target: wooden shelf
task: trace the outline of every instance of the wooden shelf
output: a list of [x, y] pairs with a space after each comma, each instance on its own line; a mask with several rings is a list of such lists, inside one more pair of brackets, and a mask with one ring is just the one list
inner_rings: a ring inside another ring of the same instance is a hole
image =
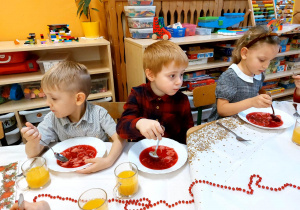
[[294, 70], [290, 70], [282, 72], [270, 74], [266, 75], [265, 80], [269, 80], [273, 79], [280, 78], [288, 76], [292, 76], [294, 74], [292, 73], [300, 74], [300, 69], [296, 69]]
[[275, 56], [277, 57], [285, 56], [289, 55], [300, 54], [300, 50], [290, 50], [290, 51], [279, 53]]
[[[232, 36], [225, 36], [223, 35], [214, 34], [210, 35], [199, 35], [191, 36], [176, 38], [172, 38], [169, 40], [179, 45], [191, 44], [195, 44], [212, 42], [225, 41], [236, 40], [240, 38], [241, 36], [242, 35]], [[134, 45], [145, 48], [153, 43], [157, 42], [159, 40], [145, 39], [139, 39], [125, 38], [125, 42], [128, 42]]]
[[274, 99], [286, 96], [291, 95], [294, 93], [295, 88], [290, 88], [292, 89], [286, 89], [284, 92], [273, 95], [272, 96], [273, 100]]
[[[0, 105], [0, 114], [5, 113], [19, 111], [25, 110], [39, 108], [48, 106], [46, 104], [46, 99], [42, 98], [38, 98], [40, 99], [23, 99], [16, 101], [10, 101]], [[111, 97], [113, 96], [112, 91], [107, 91], [107, 92], [92, 94], [89, 95], [88, 100], [98, 99], [101, 98], [107, 97]]]
[[29, 51], [43, 50], [60, 49], [70, 48], [83, 47], [88, 47], [109, 45], [110, 44], [107, 40], [103, 39], [91, 40], [84, 39], [80, 39], [78, 43], [74, 41], [69, 43], [51, 43], [48, 39], [46, 44], [41, 44], [39, 39], [37, 44], [35, 45], [24, 45], [24, 41], [20, 41], [20, 45], [15, 45], [13, 41], [6, 41], [0, 42], [0, 53], [4, 52], [8, 52]]
[[202, 70], [214, 68], [221, 67], [225, 67], [230, 65], [230, 62], [222, 61], [212, 61], [214, 62], [209, 62], [205, 64], [194, 65], [190, 65], [186, 68], [185, 72], [189, 72], [198, 70]]
[[[1, 75], [0, 85], [3, 85], [17, 83], [22, 83], [26, 82], [39, 81], [41, 80], [44, 74], [40, 71], [36, 72], [26, 73], [17, 74], [5, 75]], [[101, 63], [98, 61], [85, 61], [80, 63], [86, 65], [91, 75], [94, 74], [108, 73], [110, 72], [110, 68], [103, 63]]]

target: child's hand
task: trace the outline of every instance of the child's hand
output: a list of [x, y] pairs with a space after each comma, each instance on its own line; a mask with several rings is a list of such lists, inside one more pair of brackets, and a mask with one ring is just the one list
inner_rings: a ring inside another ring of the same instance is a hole
[[108, 168], [113, 164], [106, 156], [106, 158], [102, 158], [98, 157], [97, 158], [87, 159], [86, 158], [85, 163], [92, 163], [92, 165], [91, 165], [86, 168], [81, 170], [77, 170], [76, 172], [86, 174], [95, 172]]
[[24, 138], [28, 141], [35, 141], [39, 142], [41, 138], [41, 135], [36, 127], [31, 124], [32, 123], [26, 122], [26, 124], [25, 124], [27, 127], [21, 129], [21, 133], [22, 133]]
[[293, 75], [292, 77], [294, 80], [295, 85], [299, 90], [300, 88], [300, 75]]
[[271, 106], [272, 104], [272, 99], [269, 95], [265, 94], [261, 94], [257, 96], [252, 98], [252, 107], [259, 108], [266, 108]]
[[136, 123], [136, 127], [140, 132], [140, 133], [148, 139], [161, 140], [163, 135], [164, 135], [164, 131], [161, 125], [158, 121], [146, 119], [141, 119]]
[[[24, 210], [50, 210], [50, 208], [49, 204], [45, 201], [41, 201], [33, 203], [25, 201], [24, 202]], [[12, 210], [18, 210], [19, 208], [18, 203], [16, 203], [9, 209]]]

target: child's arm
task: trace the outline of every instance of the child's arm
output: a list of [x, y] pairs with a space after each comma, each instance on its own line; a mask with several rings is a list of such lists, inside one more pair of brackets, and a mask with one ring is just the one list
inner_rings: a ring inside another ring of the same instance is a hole
[[217, 110], [219, 115], [223, 117], [230, 116], [234, 115], [240, 112], [250, 108], [252, 107], [259, 108], [265, 108], [270, 107], [271, 103], [272, 105], [272, 100], [270, 96], [266, 94], [262, 94], [255, 97], [250, 98], [234, 103], [229, 103], [229, 101], [225, 99], [219, 98], [217, 100]]
[[143, 136], [139, 130], [137, 129], [136, 125], [139, 120], [144, 118], [140, 114], [142, 111], [139, 106], [140, 101], [138, 101], [138, 96], [135, 95], [135, 90], [133, 89], [129, 96], [127, 101], [125, 105], [124, 106], [124, 111], [121, 118], [118, 121], [116, 129], [118, 134], [121, 138], [128, 139], [134, 139], [143, 138]]
[[76, 172], [81, 173], [85, 173], [83, 174], [95, 172], [111, 167], [120, 155], [126, 143], [126, 140], [123, 139], [116, 133], [111, 136], [111, 137], [113, 141], [112, 147], [107, 157], [101, 158], [86, 159], [85, 162], [88, 163], [92, 163], [92, 165], [84, 169], [76, 171]]
[[[45, 201], [42, 200], [42, 201], [35, 202], [33, 203], [25, 201], [24, 202], [24, 209], [27, 210], [50, 210], [50, 208], [49, 204]], [[12, 210], [18, 210], [19, 208], [18, 203], [16, 203], [9, 209]]]
[[300, 74], [299, 76], [297, 75], [293, 75], [295, 76], [291, 76], [293, 77], [296, 88], [296, 89], [293, 96], [293, 101], [299, 103], [300, 103]]
[[42, 150], [43, 150], [44, 146], [40, 145], [41, 134], [39, 132], [37, 128], [30, 123], [26, 121], [26, 125], [27, 127], [21, 129], [21, 133], [22, 133], [27, 142], [25, 145], [25, 151], [27, 155], [29, 158], [37, 156]]

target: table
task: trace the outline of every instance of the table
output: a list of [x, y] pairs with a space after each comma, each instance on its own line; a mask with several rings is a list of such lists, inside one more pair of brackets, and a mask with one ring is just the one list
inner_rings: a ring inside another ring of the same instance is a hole
[[[232, 129], [239, 135], [247, 139], [251, 139], [251, 144], [246, 145], [236, 140], [234, 136], [218, 126], [213, 122], [193, 131], [187, 138], [187, 143], [189, 154], [190, 172], [192, 180], [202, 180], [193, 186], [192, 191], [194, 195], [196, 209], [202, 210], [211, 209], [233, 210], [238, 209], [299, 209], [300, 183], [300, 146], [298, 146], [291, 141], [293, 126], [286, 129], [276, 130], [268, 130], [255, 127], [242, 121], [237, 117], [229, 117], [220, 120], [223, 124]], [[292, 116], [295, 111], [291, 102], [273, 102], [274, 108], [284, 111]]]
[[[59, 195], [63, 197], [71, 197], [77, 200], [81, 193], [90, 188], [102, 188], [108, 193], [108, 199], [113, 199], [113, 189], [116, 183], [114, 175], [114, 168], [121, 163], [128, 161], [127, 155], [130, 148], [134, 143], [129, 143], [125, 146], [124, 151], [114, 165], [110, 168], [96, 173], [89, 174], [63, 173], [50, 171], [51, 181], [50, 185], [44, 189], [28, 191], [23, 192], [26, 201], [30, 201], [39, 194], [44, 194]], [[160, 175], [148, 174], [143, 172], [139, 172], [139, 190], [133, 199], [148, 198], [154, 203], [161, 200], [165, 200], [170, 204], [180, 201], [193, 199], [189, 194], [188, 189], [191, 183], [189, 172], [189, 166], [187, 162], [185, 165], [176, 171], [166, 174]], [[26, 159], [24, 144], [16, 146], [0, 147], [0, 165], [4, 165], [16, 161], [20, 161], [19, 168]], [[79, 209], [77, 204], [67, 201], [62, 201], [55, 199], [43, 198], [50, 203], [51, 209], [58, 210], [60, 209], [69, 210]], [[171, 209], [177, 210], [182, 209], [191, 210], [195, 209], [193, 202], [192, 204], [181, 204]], [[120, 204], [114, 202], [109, 204], [109, 209], [124, 209], [124, 204]], [[161, 203], [160, 205], [150, 208], [155, 210], [160, 209], [170, 209]], [[108, 152], [110, 149], [112, 144], [107, 142], [106, 144]], [[137, 209], [137, 206], [128, 206], [128, 209]], [[16, 194], [20, 193], [19, 189]], [[39, 198], [38, 201], [43, 199]]]

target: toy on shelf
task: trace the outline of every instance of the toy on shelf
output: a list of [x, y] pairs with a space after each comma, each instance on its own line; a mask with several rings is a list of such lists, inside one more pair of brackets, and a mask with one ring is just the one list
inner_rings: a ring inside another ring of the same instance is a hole
[[273, 19], [275, 20], [271, 20], [267, 25], [267, 27], [269, 27], [271, 31], [275, 32], [281, 30], [282, 30], [283, 22], [284, 22], [283, 19]]
[[30, 83], [24, 83], [22, 87], [23, 87], [23, 90], [25, 98], [28, 99], [42, 98], [45, 97], [45, 93], [43, 91], [39, 82], [34, 82]]
[[15, 45], [19, 45], [20, 43], [21, 42], [17, 39], [15, 39], [14, 42]]
[[218, 29], [218, 34], [220, 34], [226, 36], [234, 36], [242, 34], [244, 34], [248, 29], [231, 30], [221, 29], [220, 29], [219, 31]]
[[152, 39], [156, 40], [157, 39], [162, 39], [167, 40], [171, 38], [172, 37], [170, 32], [165, 29], [164, 26], [164, 18], [162, 17], [156, 18], [158, 17], [154, 17], [153, 24], [153, 32]]
[[19, 51], [21, 52], [16, 52], [0, 53], [0, 75], [9, 74], [21, 73], [37, 71], [38, 69], [38, 65], [35, 61], [39, 58], [38, 57], [34, 55], [29, 56], [27, 52], [25, 52]]
[[277, 19], [277, 16], [275, 10], [275, 5], [274, 0], [263, 0], [265, 1], [260, 0], [256, 1], [257, 0], [248, 0], [249, 6], [249, 8], [251, 8], [253, 12], [251, 12], [251, 18], [252, 26], [259, 25], [267, 25], [269, 21], [270, 21], [273, 19]]
[[234, 27], [238, 27], [239, 23], [244, 20], [244, 13], [224, 13], [224, 16], [216, 17], [211, 16], [205, 17], [199, 17], [198, 20], [198, 26], [202, 27], [211, 28], [221, 28]]
[[277, 0], [276, 6], [276, 10], [278, 18], [283, 19], [284, 21], [284, 23], [292, 24], [293, 18], [293, 14], [295, 1], [291, 0]]
[[55, 43], [70, 42], [75, 41], [79, 41], [79, 39], [71, 36], [71, 32], [69, 28], [68, 29], [69, 25], [67, 24], [51, 24], [53, 25], [48, 25], [49, 29], [49, 35], [48, 35], [51, 42]]
[[29, 33], [29, 37], [28, 38], [27, 36], [28, 40], [24, 42], [26, 43], [23, 44], [28, 45], [32, 45], [37, 44], [36, 37], [35, 33]]
[[46, 44], [46, 39], [45, 39], [43, 34], [40, 34], [41, 42], [41, 44]]

